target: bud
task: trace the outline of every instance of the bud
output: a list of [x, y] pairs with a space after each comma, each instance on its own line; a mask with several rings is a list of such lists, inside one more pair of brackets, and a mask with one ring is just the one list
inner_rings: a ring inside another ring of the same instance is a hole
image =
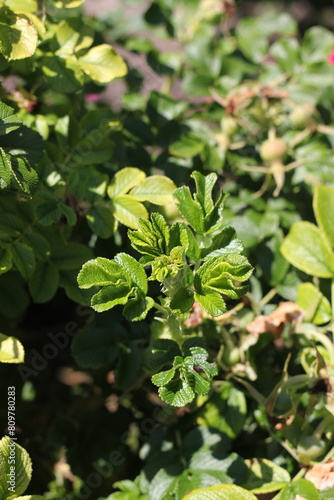
[[296, 107], [290, 114], [290, 122], [293, 128], [302, 129], [306, 128], [309, 124], [315, 112], [315, 107], [308, 103], [304, 103]]
[[274, 137], [269, 137], [269, 139], [262, 143], [261, 147], [260, 152], [261, 157], [265, 163], [271, 163], [277, 160], [281, 160], [286, 156], [287, 152], [287, 146], [285, 142], [281, 139]]

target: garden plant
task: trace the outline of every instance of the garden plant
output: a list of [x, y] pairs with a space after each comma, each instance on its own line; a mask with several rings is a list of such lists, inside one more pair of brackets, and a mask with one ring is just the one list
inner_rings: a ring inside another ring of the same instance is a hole
[[1, 379], [0, 500], [334, 500], [334, 67], [334, 10], [329, 3], [321, 24], [297, 22], [284, 2], [252, 2], [251, 16], [241, 2], [214, 0], [126, 0], [108, 14], [87, 9], [95, 3], [81, 0], [0, 0], [0, 361]]

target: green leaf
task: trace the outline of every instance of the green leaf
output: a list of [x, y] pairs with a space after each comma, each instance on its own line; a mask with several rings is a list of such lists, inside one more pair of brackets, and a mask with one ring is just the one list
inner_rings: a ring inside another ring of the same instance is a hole
[[208, 488], [204, 488], [196, 489], [184, 496], [182, 500], [257, 500], [255, 496], [250, 492], [238, 486], [234, 485], [226, 484], [222, 484], [224, 485], [212, 486]]
[[0, 135], [7, 134], [17, 129], [21, 126], [22, 122], [21, 118], [16, 115], [14, 109], [1, 102], [0, 103]]
[[124, 270], [120, 263], [101, 257], [97, 257], [97, 258], [89, 261], [84, 264], [78, 276], [78, 283], [80, 288], [86, 289], [95, 286], [108, 286], [112, 284], [117, 285], [121, 283], [127, 283], [130, 287], [130, 276], [127, 271]]
[[79, 332], [75, 337], [71, 345], [71, 349], [75, 360], [81, 367], [86, 368], [97, 369], [101, 367], [109, 367], [115, 362], [119, 355], [119, 349], [118, 342], [122, 341], [122, 336], [126, 337], [126, 333], [120, 325], [112, 325], [112, 328], [86, 328]]
[[59, 270], [59, 286], [65, 289], [66, 295], [73, 301], [83, 305], [90, 305], [90, 302], [92, 294], [92, 290], [79, 289], [77, 281], [77, 270]]
[[12, 174], [14, 179], [22, 190], [30, 195], [36, 189], [38, 182], [38, 177], [35, 171], [30, 165], [26, 157], [13, 157], [11, 162], [12, 166]]
[[138, 221], [139, 217], [148, 218], [148, 214], [146, 208], [138, 201], [133, 197], [129, 195], [118, 195], [113, 198], [114, 217], [118, 220], [123, 224], [135, 230], [138, 226]]
[[153, 204], [158, 205], [164, 205], [173, 202], [172, 194], [176, 188], [176, 187], [173, 181], [167, 177], [162, 175], [155, 175], [148, 177], [136, 187], [132, 190], [130, 194], [135, 197], [140, 202], [147, 201]]
[[15, 497], [15, 500], [45, 500], [45, 497], [38, 495], [27, 495], [23, 496]]
[[334, 496], [334, 487], [333, 487], [320, 491], [319, 492], [320, 500], [331, 500]]
[[26, 58], [32, 56], [36, 50], [38, 39], [38, 34], [29, 16], [28, 16], [21, 12], [18, 15], [3, 6], [0, 10], [0, 53], [8, 60], [17, 60]]
[[71, 9], [72, 8], [76, 8], [82, 5], [84, 1], [85, 0], [55, 0], [54, 3], [55, 7], [60, 8], [67, 8]]
[[192, 198], [190, 190], [187, 186], [182, 186], [175, 190], [172, 196], [179, 202], [177, 206], [179, 211], [186, 221], [200, 234], [204, 234], [204, 216], [202, 208], [200, 204]]
[[152, 376], [151, 381], [152, 379], [153, 384], [157, 385], [158, 387], [166, 385], [167, 383], [171, 381], [175, 374], [175, 370], [176, 369], [172, 368], [169, 370], [163, 371], [157, 374]]
[[0, 188], [3, 189], [9, 186], [11, 179], [12, 168], [10, 156], [6, 154], [2, 147], [0, 147]]
[[297, 291], [297, 300], [296, 304], [302, 308], [305, 311], [303, 320], [307, 322], [311, 322], [314, 324], [319, 325], [327, 323], [331, 320], [332, 315], [331, 306], [328, 300], [320, 291], [316, 286], [311, 283], [303, 283], [298, 286]]
[[12, 268], [12, 255], [10, 250], [6, 249], [0, 248], [0, 274], [6, 273], [8, 271]]
[[23, 363], [25, 354], [23, 346], [19, 340], [14, 337], [9, 337], [5, 335], [0, 333], [0, 363]]
[[58, 270], [76, 270], [80, 268], [83, 264], [86, 261], [92, 257], [92, 253], [91, 249], [87, 246], [76, 242], [71, 243], [73, 242], [64, 244], [64, 243], [53, 245], [51, 249], [51, 259], [53, 263], [54, 263]]
[[181, 355], [180, 349], [178, 345], [175, 341], [168, 339], [159, 339], [154, 341], [152, 346], [148, 350], [146, 363], [148, 368], [151, 372], [157, 371], [163, 367], [167, 365], [172, 363], [175, 357]]
[[52, 55], [47, 54], [41, 58], [41, 67], [44, 74], [47, 78], [51, 86], [57, 91], [65, 93], [72, 93], [81, 89], [84, 82], [84, 75], [76, 59], [69, 57], [65, 59], [52, 54]]
[[28, 12], [33, 13], [37, 11], [38, 9], [38, 5], [37, 1], [33, 0], [6, 0], [5, 3], [9, 8], [15, 12]]
[[33, 298], [35, 303], [43, 303], [47, 302], [52, 299], [56, 292], [58, 288], [59, 284], [59, 273], [57, 269], [52, 262], [37, 262], [34, 272], [30, 278], [28, 283], [30, 292]]
[[304, 272], [313, 276], [326, 278], [330, 278], [334, 276], [334, 254], [319, 228], [313, 224], [308, 222], [297, 222], [292, 225], [289, 233], [282, 243], [281, 250], [284, 257], [293, 265]]
[[112, 308], [116, 305], [123, 305], [127, 303], [128, 299], [132, 292], [132, 290], [127, 284], [121, 283], [116, 286], [114, 285], [110, 286], [106, 286], [93, 296], [91, 300], [91, 304], [92, 308], [98, 312], [102, 312], [108, 310]]
[[211, 316], [216, 317], [222, 315], [226, 310], [226, 304], [222, 298], [219, 294], [215, 292], [208, 293], [202, 294], [204, 293], [194, 292], [194, 298]]
[[178, 379], [168, 383], [167, 385], [159, 388], [159, 395], [164, 402], [173, 406], [180, 407], [184, 406], [189, 403], [194, 399], [195, 395], [194, 391], [190, 386], [187, 380]]
[[201, 258], [207, 260], [213, 257], [218, 257], [233, 254], [240, 254], [243, 250], [243, 246], [240, 240], [236, 238], [236, 233], [235, 229], [230, 226], [226, 226], [220, 231], [216, 234], [212, 236], [211, 244], [208, 246], [201, 249]]
[[154, 300], [140, 293], [137, 296], [128, 300], [123, 309], [123, 314], [127, 320], [132, 321], [140, 321], [146, 318], [146, 316], [149, 311], [154, 305]]
[[204, 148], [205, 144], [199, 137], [192, 135], [183, 135], [180, 139], [172, 143], [169, 147], [169, 152], [171, 155], [183, 158], [190, 158], [195, 156], [202, 152]]
[[248, 476], [246, 481], [242, 486], [246, 489], [251, 491], [256, 494], [261, 494], [270, 493], [281, 489], [291, 481], [290, 473], [270, 460], [258, 458], [254, 458], [246, 461], [248, 468]]
[[35, 256], [33, 250], [28, 246], [22, 243], [15, 241], [11, 247], [12, 258], [15, 265], [21, 274], [23, 278], [28, 279], [32, 274], [35, 268]]
[[83, 49], [89, 48], [93, 42], [94, 32], [91, 27], [81, 23], [83, 21], [76, 18], [61, 21], [56, 31], [55, 30], [55, 35], [59, 49], [57, 50], [57, 54], [68, 55]]
[[282, 489], [276, 498], [276, 500], [290, 500], [298, 495], [306, 500], [320, 500], [319, 493], [314, 485], [309, 481], [305, 479], [299, 479], [295, 481], [288, 485]]
[[196, 171], [192, 173], [191, 177], [195, 180], [197, 193], [195, 193], [194, 198], [201, 205], [204, 216], [211, 213], [214, 207], [214, 204], [212, 198], [212, 191], [215, 184], [217, 180], [217, 176], [214, 172], [205, 176]]
[[173, 310], [178, 311], [182, 313], [188, 312], [191, 308], [194, 302], [194, 297], [193, 293], [192, 293], [185, 288], [180, 288], [174, 295], [170, 303], [170, 308]]
[[[42, 159], [44, 143], [42, 138], [39, 133], [23, 125], [18, 129], [14, 130], [4, 136], [1, 137], [1, 145], [6, 152], [18, 160], [21, 159], [25, 159], [32, 163], [37, 163]], [[29, 168], [28, 164], [25, 168]]]
[[229, 382], [224, 382], [219, 391], [214, 393], [204, 407], [200, 410], [196, 421], [201, 425], [205, 425], [219, 430], [233, 439], [242, 431], [246, 420], [247, 410], [246, 398], [243, 393]]
[[325, 235], [331, 245], [332, 248], [334, 248], [334, 187], [322, 185], [317, 185], [314, 189], [313, 207], [317, 223]]
[[142, 291], [145, 296], [148, 290], [148, 286], [147, 277], [144, 269], [141, 264], [137, 263], [139, 262], [131, 256], [124, 253], [120, 253], [115, 256], [114, 261], [118, 263], [131, 277], [133, 283]]
[[102, 44], [92, 48], [83, 56], [78, 59], [78, 63], [82, 70], [94, 80], [100, 83], [108, 83], [116, 78], [125, 76], [127, 73], [127, 67], [124, 61], [115, 51], [112, 47], [106, 44]]
[[36, 205], [35, 208], [35, 215], [39, 223], [46, 226], [54, 224], [59, 222], [62, 216], [62, 212], [58, 200], [54, 199], [55, 200], [45, 201]]
[[94, 205], [90, 207], [90, 208], [88, 213], [86, 217], [89, 225], [91, 229], [95, 234], [101, 238], [105, 239], [109, 238], [114, 233], [115, 225], [115, 221], [113, 215], [113, 211], [108, 207], [98, 205]]
[[135, 384], [138, 379], [139, 374], [142, 362], [142, 352], [140, 347], [134, 342], [130, 341], [128, 345], [122, 344], [120, 346], [120, 358], [117, 367], [115, 371], [115, 380], [116, 388], [123, 391], [127, 390]]
[[114, 176], [108, 188], [108, 194], [110, 198], [112, 198], [118, 195], [124, 194], [128, 193], [130, 189], [145, 180], [146, 174], [142, 171], [136, 168], [126, 167], [117, 172]]
[[[7, 436], [4, 436], [0, 442], [0, 498], [3, 500], [11, 500], [22, 494], [28, 486], [31, 479], [32, 471], [32, 466], [30, 458], [26, 450], [14, 442]], [[15, 464], [15, 492], [13, 493], [9, 490], [7, 481], [11, 470], [11, 464], [13, 467], [13, 463]], [[10, 460], [14, 454], [14, 463]]]
[[219, 293], [223, 293], [234, 299], [240, 298], [248, 289], [243, 286], [239, 286], [235, 285], [235, 281], [240, 282], [244, 282], [251, 276], [253, 269], [245, 256], [234, 254], [216, 258], [210, 258], [197, 270], [194, 281], [196, 292], [207, 292], [211, 290]]

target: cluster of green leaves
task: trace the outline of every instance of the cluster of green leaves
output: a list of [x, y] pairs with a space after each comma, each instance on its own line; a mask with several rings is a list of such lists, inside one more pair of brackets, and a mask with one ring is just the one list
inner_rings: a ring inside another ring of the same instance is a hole
[[[150, 280], [161, 282], [163, 295], [156, 306], [163, 314], [165, 323], [170, 327], [172, 335], [179, 343], [182, 339], [182, 323], [196, 301], [212, 316], [218, 316], [226, 312], [226, 304], [221, 294], [236, 300], [246, 293], [247, 287], [239, 284], [248, 280], [253, 270], [246, 257], [240, 255], [243, 246], [236, 238], [235, 231], [230, 227], [224, 227], [222, 214], [224, 201], [223, 194], [219, 193], [215, 202], [211, 196], [217, 177], [214, 173], [204, 176], [196, 171], [192, 175], [196, 182], [196, 192], [192, 195], [188, 187], [183, 186], [175, 190], [173, 196], [179, 202], [178, 209], [192, 229], [184, 222], [176, 222], [170, 228], [164, 217], [158, 213], [153, 213], [150, 220], [139, 218], [138, 229], [128, 233], [132, 247], [143, 256], [138, 261], [128, 254], [120, 253], [111, 260], [100, 257], [89, 261], [84, 264], [78, 276], [78, 283], [81, 288], [86, 289], [98, 286], [103, 287], [91, 298], [91, 305], [98, 312], [106, 311], [117, 305], [124, 305], [123, 314], [129, 321], [137, 321], [145, 319], [149, 310], [155, 305], [153, 297], [148, 296], [148, 280], [144, 267], [151, 266]], [[206, 362], [207, 352], [202, 347], [192, 347], [181, 357], [181, 352], [173, 353], [173, 368], [153, 375], [152, 382], [159, 387], [159, 394], [164, 401], [175, 406], [183, 406], [193, 400], [196, 394], [203, 395], [209, 392], [211, 385], [209, 381], [217, 374], [217, 368]], [[137, 194], [143, 190], [140, 184], [135, 190]], [[209, 380], [201, 376], [196, 370], [202, 371]]]
[[[93, 286], [103, 286], [102, 290], [92, 298], [92, 306], [98, 311], [107, 310], [117, 304], [126, 304], [123, 311], [126, 318], [134, 320], [144, 319], [153, 302], [145, 298], [148, 290], [147, 280], [144, 267], [151, 265], [151, 280], [156, 280], [162, 283], [163, 291], [167, 296], [167, 300], [162, 301], [162, 306], [167, 307], [176, 312], [187, 313], [196, 300], [211, 316], [217, 316], [226, 312], [226, 305], [221, 295], [223, 294], [233, 299], [238, 299], [246, 292], [247, 288], [238, 284], [246, 281], [252, 273], [252, 267], [244, 256], [239, 255], [243, 247], [236, 238], [235, 231], [230, 227], [224, 227], [222, 213], [224, 198], [221, 193], [215, 203], [212, 198], [212, 191], [217, 178], [214, 173], [204, 176], [196, 171], [192, 175], [196, 182], [196, 191], [192, 197], [189, 187], [180, 187], [172, 194], [178, 202], [179, 210], [194, 232], [183, 222], [177, 222], [170, 227], [160, 213], [152, 213], [151, 220], [139, 219], [138, 229], [128, 233], [132, 247], [144, 256], [138, 261], [121, 253], [111, 261], [100, 258], [90, 261], [83, 266], [78, 278], [80, 288], [89, 288]], [[129, 303], [128, 299], [133, 296], [134, 300]], [[130, 312], [136, 307], [136, 313]], [[206, 245], [203, 238], [207, 238]]]

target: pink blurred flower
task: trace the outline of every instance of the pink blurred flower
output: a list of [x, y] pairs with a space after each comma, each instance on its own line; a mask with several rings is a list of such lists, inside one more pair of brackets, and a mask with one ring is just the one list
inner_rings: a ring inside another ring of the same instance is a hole
[[328, 58], [328, 62], [334, 65], [334, 48], [333, 50], [329, 57]]
[[85, 97], [85, 101], [93, 103], [98, 102], [102, 99], [102, 95], [101, 94], [93, 93], [91, 94], [86, 94]]

